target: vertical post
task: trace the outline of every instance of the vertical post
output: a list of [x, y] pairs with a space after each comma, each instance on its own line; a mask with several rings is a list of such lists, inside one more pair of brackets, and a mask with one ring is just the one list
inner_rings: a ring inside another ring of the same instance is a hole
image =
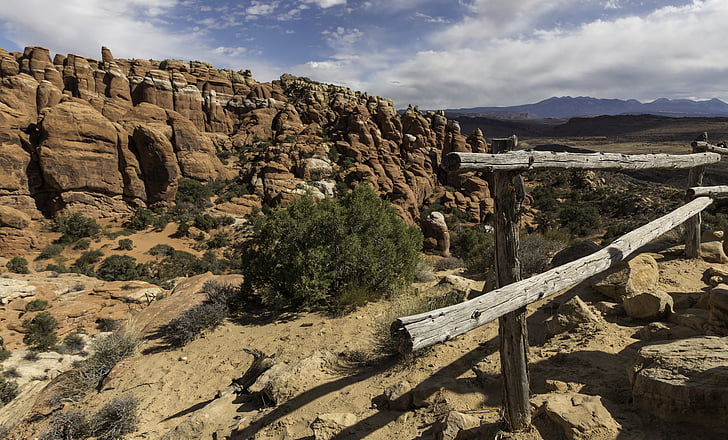
[[[524, 307], [499, 318], [500, 355], [503, 380], [503, 398], [505, 406], [505, 421], [510, 431], [517, 431], [527, 428], [531, 421], [529, 397], [528, 352], [528, 340], [526, 322], [526, 308]], [[495, 262], [498, 288], [521, 280], [520, 263], [518, 256], [521, 208], [525, 193], [521, 175], [516, 172], [496, 172], [494, 176], [495, 224]], [[517, 144], [516, 135], [506, 139], [494, 139], [492, 144], [494, 153], [500, 153], [514, 149]]]
[[[700, 258], [701, 226], [701, 212], [685, 221], [685, 255], [689, 258]], [[693, 187], [702, 186], [705, 166], [699, 166], [690, 168], [688, 178], [688, 188]], [[698, 146], [697, 142], [692, 143], [692, 153], [703, 151]], [[707, 133], [703, 133], [697, 140], [703, 140], [707, 142]]]

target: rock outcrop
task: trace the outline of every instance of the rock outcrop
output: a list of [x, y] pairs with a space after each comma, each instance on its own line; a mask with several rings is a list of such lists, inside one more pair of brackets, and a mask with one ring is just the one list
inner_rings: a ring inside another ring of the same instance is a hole
[[[47, 49], [33, 45], [21, 52], [0, 51], [0, 201], [35, 218], [79, 211], [95, 217], [122, 215], [136, 207], [174, 201], [178, 179], [184, 177], [204, 181], [238, 178], [260, 202], [245, 199], [241, 210], [227, 205], [227, 212], [250, 212], [251, 205], [288, 203], [298, 194], [312, 190], [321, 197], [334, 194], [337, 181], [339, 191], [365, 180], [396, 205], [401, 217], [412, 224], [419, 221], [422, 206], [440, 202], [449, 212], [462, 211], [479, 221], [494, 208], [486, 181], [472, 173], [448, 176], [438, 172], [442, 155], [452, 151], [487, 152], [488, 146], [480, 129], [468, 136], [462, 134], [458, 122], [447, 120], [442, 111], [424, 114], [412, 106], [399, 116], [391, 100], [286, 74], [271, 83], [258, 83], [249, 71], [220, 70], [200, 61], [116, 59], [108, 48], [102, 47], [100, 61], [73, 54], [52, 56]], [[241, 160], [225, 166], [218, 157], [238, 156]], [[437, 190], [442, 183], [455, 187], [453, 192]], [[225, 202], [235, 206], [236, 199]]]

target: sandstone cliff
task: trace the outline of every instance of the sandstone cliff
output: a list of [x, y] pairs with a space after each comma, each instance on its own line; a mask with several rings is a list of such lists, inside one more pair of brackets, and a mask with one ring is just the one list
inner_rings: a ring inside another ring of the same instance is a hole
[[[284, 204], [303, 191], [328, 196], [357, 182], [369, 180], [381, 195], [393, 202], [406, 222], [418, 222], [422, 206], [438, 202], [450, 211], [458, 209], [479, 220], [492, 208], [486, 181], [473, 175], [442, 175], [437, 167], [443, 154], [452, 151], [486, 151], [487, 145], [480, 130], [466, 138], [456, 121], [448, 121], [442, 112], [424, 114], [411, 107], [399, 116], [391, 100], [286, 74], [271, 83], [258, 83], [249, 71], [218, 69], [201, 61], [115, 59], [109, 49], [102, 48], [100, 61], [73, 54], [53, 56], [43, 47], [28, 47], [22, 52], [0, 51], [0, 203], [36, 219], [77, 211], [96, 217], [118, 216], [136, 207], [173, 202], [180, 176], [203, 181], [233, 179], [249, 188], [251, 195], [232, 199], [220, 207], [232, 213], [245, 213], [261, 203]], [[17, 231], [4, 224], [0, 229], [2, 240], [12, 240]]]

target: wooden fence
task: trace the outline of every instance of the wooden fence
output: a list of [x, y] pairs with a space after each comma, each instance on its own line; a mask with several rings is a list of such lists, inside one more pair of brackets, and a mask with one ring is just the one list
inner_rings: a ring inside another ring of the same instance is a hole
[[[449, 172], [482, 171], [494, 173], [492, 193], [495, 201], [495, 236], [497, 289], [465, 302], [424, 313], [397, 319], [391, 326], [392, 336], [398, 343], [400, 352], [409, 353], [448, 340], [499, 318], [500, 354], [504, 388], [504, 418], [510, 430], [520, 430], [530, 425], [529, 387], [527, 357], [528, 344], [525, 307], [534, 302], [553, 295], [608, 269], [614, 264], [627, 258], [644, 245], [680, 224], [688, 222], [686, 233], [686, 256], [693, 258], [699, 257], [700, 235], [700, 213], [718, 196], [728, 196], [728, 186], [701, 187], [705, 165], [721, 161], [721, 154], [728, 154], [728, 149], [697, 141], [693, 143], [693, 153], [685, 155], [652, 154], [644, 155], [515, 151], [517, 140], [515, 136], [505, 139], [493, 139], [493, 154], [451, 153], [443, 159], [443, 167]], [[690, 169], [688, 184], [688, 202], [674, 211], [624, 235], [597, 252], [524, 280], [520, 280], [520, 264], [518, 260], [520, 209], [525, 194], [520, 172], [533, 169], [567, 169], [627, 170], [644, 169]]]

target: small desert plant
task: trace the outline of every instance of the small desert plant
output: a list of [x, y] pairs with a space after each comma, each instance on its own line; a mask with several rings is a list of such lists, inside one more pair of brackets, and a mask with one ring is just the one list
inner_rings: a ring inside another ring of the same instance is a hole
[[118, 242], [118, 250], [132, 250], [134, 246], [133, 241], [130, 239], [126, 238], [124, 239], [120, 239]]
[[120, 327], [120, 321], [110, 318], [100, 318], [96, 320], [97, 328], [102, 332], [112, 332], [118, 330]]
[[94, 436], [99, 440], [115, 440], [120, 439], [136, 430], [139, 422], [138, 415], [138, 411], [139, 399], [133, 396], [127, 395], [123, 395], [113, 399], [99, 410], [91, 419], [91, 424]]
[[19, 256], [15, 256], [6, 263], [6, 268], [11, 272], [19, 274], [29, 274], [28, 263], [25, 258]]
[[524, 235], [522, 234], [518, 251], [518, 256], [521, 263], [521, 274], [524, 279], [532, 275], [543, 272], [550, 268], [550, 260], [554, 255], [565, 247], [564, 243], [559, 241], [551, 240], [538, 233]]
[[41, 299], [35, 299], [28, 302], [25, 306], [25, 310], [31, 312], [39, 311], [43, 311], [47, 309], [49, 305], [48, 301]]
[[118, 362], [134, 353], [138, 347], [140, 340], [134, 331], [128, 331], [124, 333], [113, 333], [98, 336], [89, 344], [92, 355], [82, 362], [80, 366], [70, 374], [64, 386], [65, 397], [76, 398], [84, 395], [89, 391], [96, 388]]
[[0, 349], [0, 362], [1, 362], [7, 359], [11, 356], [11, 352], [8, 350], [4, 348], [2, 349]]
[[58, 322], [48, 311], [44, 311], [37, 314], [35, 317], [24, 320], [22, 324], [25, 330], [25, 335], [22, 342], [36, 350], [48, 350], [52, 348], [56, 345], [58, 339], [56, 333], [58, 326]]
[[417, 263], [414, 274], [414, 281], [419, 283], [432, 281], [436, 278], [433, 272], [433, 265], [431, 260], [420, 259]]
[[28, 350], [23, 357], [24, 360], [31, 361], [31, 362], [36, 361], [39, 359], [38, 352], [34, 350]]
[[229, 315], [229, 308], [225, 303], [214, 301], [205, 301], [188, 310], [170, 322], [162, 328], [161, 332], [164, 339], [171, 347], [181, 347], [197, 338], [204, 330], [213, 329], [221, 324]]
[[82, 334], [78, 332], [73, 332], [65, 337], [61, 346], [59, 350], [63, 353], [79, 353], [84, 349], [85, 345], [84, 339]]
[[70, 410], [55, 413], [50, 423], [48, 430], [39, 437], [40, 440], [76, 440], [85, 439], [93, 435], [93, 431], [89, 420], [89, 416], [86, 411], [76, 410]]
[[122, 225], [125, 227], [133, 230], [140, 231], [144, 230], [152, 224], [154, 220], [154, 213], [150, 210], [142, 207], [138, 207], [135, 212], [133, 216], [125, 223]]
[[17, 396], [18, 392], [18, 385], [14, 380], [6, 379], [4, 375], [0, 375], [0, 407], [1, 407], [13, 400]]
[[224, 232], [219, 232], [213, 235], [213, 236], [207, 243], [208, 248], [215, 249], [229, 246], [231, 243], [228, 237], [228, 234]]
[[60, 216], [53, 219], [52, 230], [63, 233], [58, 240], [59, 243], [71, 243], [86, 237], [92, 237], [99, 233], [101, 227], [97, 224], [95, 220], [87, 218], [78, 212], [67, 216]]
[[64, 245], [60, 244], [51, 244], [42, 249], [41, 252], [36, 259], [39, 260], [51, 259], [52, 258], [60, 255], [64, 249]]
[[219, 224], [218, 220], [214, 217], [208, 214], [198, 214], [193, 220], [193, 225], [197, 228], [203, 231], [208, 231], [212, 229], [217, 228]]

